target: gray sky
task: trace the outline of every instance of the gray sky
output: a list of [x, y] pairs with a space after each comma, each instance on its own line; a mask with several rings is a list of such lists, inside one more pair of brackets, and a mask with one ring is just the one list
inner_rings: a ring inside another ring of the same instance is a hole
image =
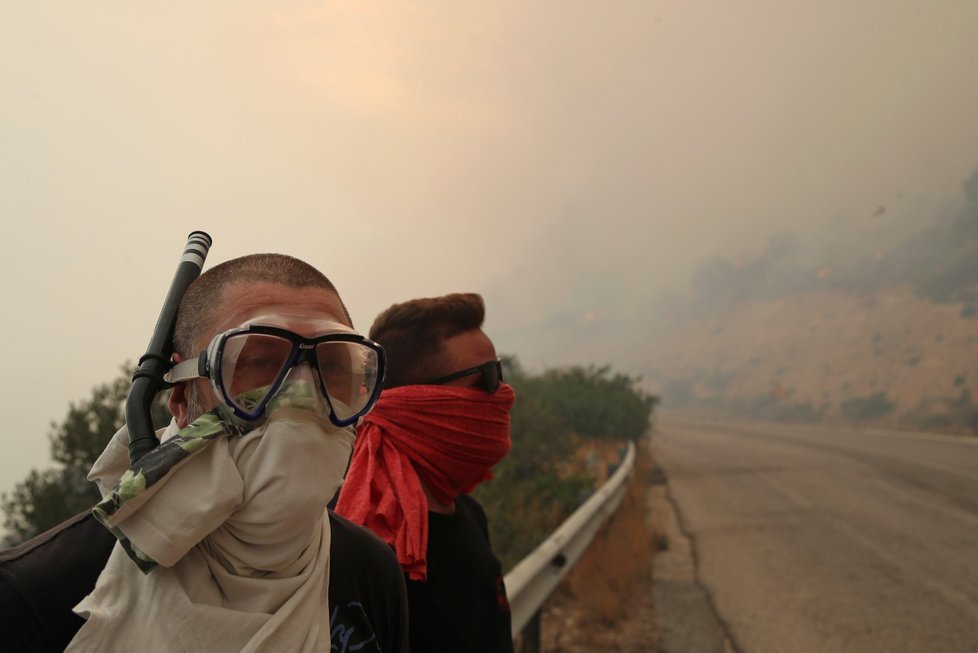
[[649, 293], [684, 282], [690, 267], [707, 254], [755, 245], [776, 229], [815, 229], [830, 216], [861, 215], [905, 195], [957, 198], [960, 180], [978, 165], [978, 3], [971, 1], [868, 0], [700, 2], [324, 2], [217, 0], [206, 3], [41, 2], [8, 3], [0, 20], [0, 202], [5, 248], [0, 267], [4, 314], [0, 378], [5, 426], [1, 434], [0, 491], [7, 491], [33, 467], [48, 466], [47, 424], [144, 351], [187, 233], [206, 229], [216, 240], [208, 265], [256, 250], [292, 253], [320, 267], [336, 283], [362, 330], [392, 301], [459, 290], [482, 291], [490, 301], [489, 334], [543, 321], [592, 277], [637, 270], [622, 293]]

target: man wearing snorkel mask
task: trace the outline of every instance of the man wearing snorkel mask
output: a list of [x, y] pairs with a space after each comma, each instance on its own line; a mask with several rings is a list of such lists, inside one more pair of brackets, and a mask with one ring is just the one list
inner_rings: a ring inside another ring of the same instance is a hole
[[407, 578], [412, 652], [512, 652], [511, 621], [500, 562], [491, 550], [485, 511], [469, 494], [477, 484], [491, 478], [491, 468], [510, 451], [509, 412], [516, 395], [502, 379], [502, 370], [492, 342], [482, 330], [485, 310], [481, 295], [455, 294], [393, 305], [376, 318], [369, 336], [383, 346], [390, 361], [383, 392], [373, 411], [363, 419], [350, 469], [335, 511], [368, 527], [393, 546]]
[[257, 255], [231, 260], [207, 271], [192, 284], [181, 302], [174, 338], [176, 364], [166, 377], [174, 386], [168, 403], [175, 419], [161, 435], [162, 444], [129, 469], [127, 434], [123, 428], [112, 440], [89, 474], [104, 493], [94, 515], [120, 539], [91, 593], [74, 608], [86, 620], [67, 650], [123, 649], [210, 651], [330, 651], [330, 608], [328, 601], [330, 529], [325, 506], [341, 484], [353, 444], [355, 423], [368, 412], [376, 400], [386, 364], [382, 348], [355, 332], [339, 295], [325, 276], [301, 261], [281, 255]]

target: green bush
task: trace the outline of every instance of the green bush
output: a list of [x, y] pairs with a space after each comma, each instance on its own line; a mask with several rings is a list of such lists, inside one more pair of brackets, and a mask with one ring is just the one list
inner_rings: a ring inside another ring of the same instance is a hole
[[[123, 365], [120, 376], [110, 382], [94, 387], [89, 399], [70, 405], [62, 424], [51, 423], [52, 430], [48, 435], [51, 445], [51, 455], [57, 467], [40, 471], [32, 469], [24, 480], [18, 483], [10, 494], [3, 493], [0, 497], [7, 534], [4, 539], [4, 545], [12, 546], [29, 539], [68, 518], [93, 506], [101, 498], [96, 486], [86, 479], [89, 470], [112, 436], [124, 423], [124, 404], [130, 385], [131, 367]], [[159, 427], [169, 422], [169, 413], [166, 407], [166, 393], [160, 393], [152, 408], [153, 422]]]
[[532, 392], [538, 392], [547, 409], [565, 421], [572, 431], [584, 437], [600, 439], [629, 440], [639, 437], [647, 430], [652, 411], [659, 399], [635, 388], [639, 380], [620, 373], [612, 373], [609, 366], [591, 367], [573, 367], [548, 371], [531, 381]]
[[652, 411], [659, 399], [634, 388], [637, 380], [624, 375], [612, 373], [608, 367], [575, 367], [551, 370], [539, 375], [526, 374], [514, 358], [504, 358], [505, 378], [514, 387], [517, 397], [511, 416], [512, 451], [495, 469], [493, 480], [478, 487], [473, 494], [485, 508], [489, 519], [493, 549], [508, 570], [539, 544], [570, 515], [594, 487], [594, 479], [582, 474], [567, 474], [566, 467], [581, 438], [626, 440], [638, 437], [647, 431]]

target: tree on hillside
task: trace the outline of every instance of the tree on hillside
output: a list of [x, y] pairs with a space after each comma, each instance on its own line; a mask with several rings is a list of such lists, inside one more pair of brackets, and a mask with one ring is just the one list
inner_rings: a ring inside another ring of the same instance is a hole
[[[57, 467], [41, 471], [32, 469], [24, 480], [16, 485], [11, 494], [4, 493], [0, 498], [7, 534], [6, 545], [14, 545], [44, 531], [71, 516], [92, 507], [100, 498], [96, 485], [86, 478], [91, 465], [101, 453], [110, 438], [124, 423], [124, 403], [130, 385], [129, 372], [124, 365], [121, 375], [113, 381], [95, 387], [90, 398], [70, 405], [62, 424], [52, 423], [52, 430], [48, 435], [51, 445], [51, 456]], [[169, 419], [162, 393], [153, 409], [154, 419], [158, 424]]]

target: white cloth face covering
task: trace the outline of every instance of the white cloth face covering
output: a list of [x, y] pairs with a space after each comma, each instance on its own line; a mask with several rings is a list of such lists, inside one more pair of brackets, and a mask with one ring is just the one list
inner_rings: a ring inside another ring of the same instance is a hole
[[[330, 535], [326, 506], [342, 482], [353, 446], [353, 427], [336, 427], [319, 411], [307, 409], [302, 402], [289, 402], [297, 394], [284, 387], [264, 423], [240, 436], [230, 430], [184, 460], [109, 518], [109, 525], [158, 565], [145, 573], [136, 566], [121, 545], [117, 543], [93, 591], [74, 608], [87, 621], [69, 645], [68, 651], [117, 650], [162, 651], [274, 651], [327, 652], [331, 649], [327, 599]], [[114, 436], [89, 475], [106, 495], [129, 470], [128, 433], [124, 427]], [[175, 422], [159, 435], [164, 440], [178, 432]], [[300, 397], [308, 394], [308, 388], [296, 388]]]

